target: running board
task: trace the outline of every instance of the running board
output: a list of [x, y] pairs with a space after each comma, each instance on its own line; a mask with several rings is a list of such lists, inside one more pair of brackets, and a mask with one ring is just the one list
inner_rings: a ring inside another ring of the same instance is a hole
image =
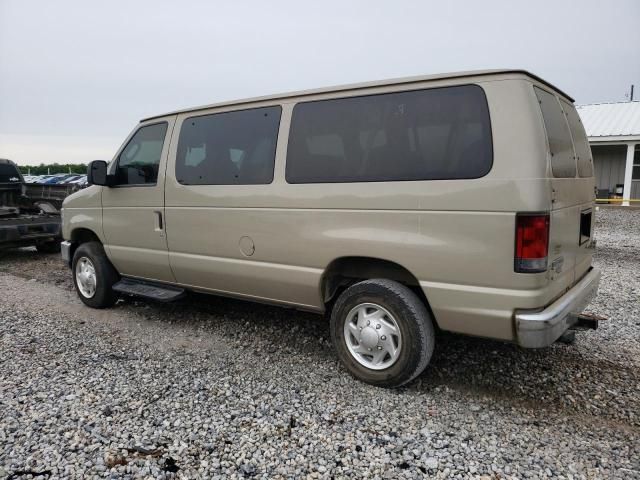
[[160, 284], [131, 279], [127, 278], [123, 278], [111, 287], [115, 291], [124, 294], [137, 296], [162, 302], [170, 302], [183, 297], [186, 293], [184, 289]]

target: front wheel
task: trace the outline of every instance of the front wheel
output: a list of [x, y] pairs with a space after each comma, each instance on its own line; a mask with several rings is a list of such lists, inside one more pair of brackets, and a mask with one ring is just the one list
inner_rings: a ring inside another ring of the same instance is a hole
[[79, 246], [73, 255], [72, 270], [74, 285], [79, 297], [85, 304], [93, 308], [106, 308], [114, 305], [118, 298], [112, 287], [118, 280], [118, 275], [106, 256], [102, 245], [98, 242], [88, 242]]
[[360, 282], [350, 287], [338, 298], [331, 315], [331, 335], [339, 358], [353, 376], [369, 384], [384, 387], [398, 387], [407, 383], [414, 379], [425, 369], [431, 358], [434, 347], [434, 329], [431, 317], [425, 305], [417, 295], [407, 287], [397, 282], [384, 279], [374, 279]]

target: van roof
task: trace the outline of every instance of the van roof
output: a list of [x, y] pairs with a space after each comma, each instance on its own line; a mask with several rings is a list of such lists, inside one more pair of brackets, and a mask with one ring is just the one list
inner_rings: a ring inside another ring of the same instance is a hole
[[286, 93], [241, 99], [205, 105], [168, 112], [164, 114], [147, 117], [142, 119], [141, 122], [176, 114], [221, 107], [273, 100], [277, 100], [318, 94], [354, 90], [374, 87], [413, 83], [454, 78], [458, 78], [482, 76], [489, 76], [503, 74], [519, 74], [527, 76], [545, 85], [559, 93], [574, 103], [574, 99], [550, 83], [539, 77], [525, 70], [519, 69], [493, 69], [491, 70], [484, 70], [457, 72], [432, 75], [415, 76], [350, 84], [299, 91], [295, 91]]

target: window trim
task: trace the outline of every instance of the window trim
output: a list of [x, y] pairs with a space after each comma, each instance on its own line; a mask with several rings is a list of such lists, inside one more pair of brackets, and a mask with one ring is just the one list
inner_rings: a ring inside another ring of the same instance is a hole
[[[293, 104], [291, 111], [289, 123], [287, 143], [287, 149], [285, 157], [284, 174], [285, 183], [289, 185], [308, 185], [341, 184], [350, 185], [354, 184], [367, 183], [418, 182], [449, 181], [456, 181], [475, 180], [483, 178], [490, 174], [493, 169], [495, 161], [495, 151], [492, 120], [489, 104], [485, 90], [479, 83], [462, 83], [438, 87], [424, 88], [403, 89], [384, 92], [356, 95], [333, 97], [307, 101], [300, 101]], [[393, 94], [418, 92], [450, 89], [458, 87], [473, 87], [477, 89], [481, 92], [488, 118], [488, 143], [490, 147], [490, 152], [488, 168], [484, 174], [473, 177], [466, 177], [462, 178], [458, 177], [448, 178], [424, 179], [365, 180], [343, 181], [333, 181], [293, 182], [289, 180], [287, 168], [289, 164], [288, 159], [291, 142], [291, 132], [293, 125], [295, 110], [299, 105], [316, 103], [330, 101], [369, 97], [375, 97]]]
[[[130, 135], [127, 141], [118, 152], [111, 175], [116, 177], [120, 162], [120, 158], [123, 152], [124, 152], [135, 136], [141, 129], [158, 125], [165, 124], [167, 127], [160, 155], [159, 167], [163, 160], [163, 153], [165, 149], [165, 145], [169, 131], [169, 122], [167, 120], [141, 125]], [[110, 188], [120, 188], [143, 187], [154, 187], [158, 185], [157, 178], [156, 176], [156, 181], [152, 183], [132, 184], [115, 184], [110, 186]], [[159, 168], [158, 177], [161, 169]]]
[[[186, 117], [181, 121], [179, 131], [177, 132], [175, 160], [174, 165], [174, 177], [176, 182], [180, 185], [188, 187], [208, 187], [249, 186], [258, 186], [271, 185], [275, 182], [278, 150], [278, 146], [280, 142], [280, 138], [283, 114], [283, 104], [279, 103], [269, 104], [270, 105], [253, 106], [249, 108], [241, 108], [229, 110], [204, 113], [197, 115], [193, 115]], [[279, 109], [278, 119], [275, 131], [275, 143], [273, 153], [273, 162], [271, 172], [271, 180], [267, 183], [229, 183], [221, 184], [199, 183], [188, 183], [181, 181], [178, 177], [178, 172], [179, 160], [178, 155], [180, 144], [180, 136], [183, 130], [183, 127], [189, 120], [199, 118], [238, 112], [242, 112], [274, 107]]]

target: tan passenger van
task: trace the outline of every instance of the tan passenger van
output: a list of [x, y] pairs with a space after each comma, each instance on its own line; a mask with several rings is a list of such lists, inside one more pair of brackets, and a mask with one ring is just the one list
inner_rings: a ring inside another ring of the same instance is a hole
[[69, 263], [80, 300], [93, 308], [111, 307], [119, 294], [132, 294], [164, 301], [174, 300], [189, 291], [205, 292], [330, 314], [331, 334], [339, 358], [354, 376], [371, 384], [394, 387], [410, 382], [426, 368], [433, 351], [435, 329], [508, 341], [532, 348], [548, 346], [570, 329], [596, 327], [596, 322], [581, 312], [596, 292], [600, 274], [592, 265], [595, 190], [592, 159], [585, 132], [569, 95], [525, 71], [502, 70], [461, 73], [375, 82], [228, 102], [149, 117], [139, 123], [111, 162], [95, 161], [88, 166], [90, 187], [66, 198], [63, 211], [63, 258]]

